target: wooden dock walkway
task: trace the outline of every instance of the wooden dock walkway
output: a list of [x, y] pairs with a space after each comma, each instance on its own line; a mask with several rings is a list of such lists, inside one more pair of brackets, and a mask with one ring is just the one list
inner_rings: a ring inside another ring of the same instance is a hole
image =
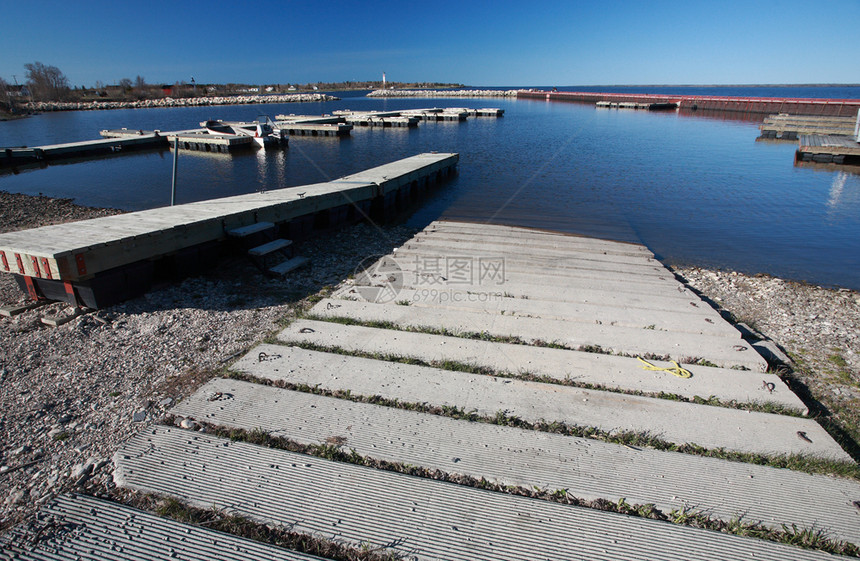
[[787, 115], [773, 115], [766, 117], [760, 127], [761, 133], [761, 138], [777, 138], [785, 140], [798, 140], [799, 136], [803, 134], [834, 135], [853, 135], [855, 128], [855, 119], [851, 117], [824, 117]]
[[8, 233], [0, 234], [0, 271], [16, 275], [20, 284], [32, 297], [78, 302], [88, 307], [101, 307], [148, 289], [156, 270], [156, 261], [170, 258], [173, 267], [188, 272], [213, 264], [219, 252], [218, 244], [227, 239], [229, 231], [258, 223], [272, 223], [289, 239], [303, 239], [316, 227], [327, 227], [358, 220], [371, 213], [390, 214], [406, 206], [430, 186], [448, 177], [457, 165], [458, 155], [449, 153], [424, 153], [329, 182], [186, 204]]
[[853, 136], [813, 134], [802, 134], [800, 138], [795, 160], [807, 162], [847, 164], [855, 164], [860, 163], [860, 144]]

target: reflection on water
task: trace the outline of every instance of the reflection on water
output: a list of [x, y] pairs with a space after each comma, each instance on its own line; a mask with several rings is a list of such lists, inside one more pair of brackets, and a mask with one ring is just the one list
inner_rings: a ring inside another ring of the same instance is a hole
[[845, 172], [837, 172], [834, 177], [830, 192], [830, 196], [828, 200], [828, 206], [833, 209], [839, 206], [848, 176]]
[[[758, 121], [734, 114], [710, 115], [617, 110], [598, 111], [591, 105], [534, 100], [386, 99], [351, 98], [338, 102], [265, 107], [268, 113], [318, 114], [348, 107], [355, 110], [437, 107], [502, 107], [506, 112], [503, 118], [471, 118], [463, 123], [423, 122], [416, 128], [354, 128], [351, 137], [291, 137], [288, 148], [231, 154], [180, 152], [177, 203], [323, 182], [424, 151], [460, 152], [459, 174], [426, 201], [410, 220], [416, 227], [439, 217], [554, 229], [568, 232], [644, 243], [669, 262], [724, 267], [753, 273], [764, 272], [795, 279], [860, 288], [860, 176], [847, 167], [794, 166], [795, 143], [757, 143]], [[169, 204], [172, 156], [168, 153], [138, 153], [0, 177], [0, 190], [76, 198], [79, 203], [136, 210]], [[205, 119], [251, 120], [260, 106], [220, 107], [60, 113], [0, 124], [2, 144], [34, 144], [95, 138], [101, 128], [129, 127], [167, 130], [192, 127]]]

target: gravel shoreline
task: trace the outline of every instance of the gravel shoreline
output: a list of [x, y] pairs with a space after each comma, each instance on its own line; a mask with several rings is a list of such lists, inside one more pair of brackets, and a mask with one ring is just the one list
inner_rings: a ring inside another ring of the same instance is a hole
[[375, 90], [366, 95], [369, 97], [424, 97], [431, 98], [444, 97], [462, 98], [507, 97], [517, 97], [517, 90], [411, 90], [387, 90]]
[[[111, 456], [120, 443], [141, 430], [231, 361], [281, 328], [312, 295], [347, 278], [365, 257], [386, 254], [412, 236], [416, 230], [401, 225], [377, 227], [361, 224], [303, 243], [298, 252], [311, 258], [311, 265], [286, 280], [269, 279], [243, 259], [235, 258], [210, 272], [152, 292], [144, 296], [78, 318], [55, 329], [41, 325], [39, 317], [62, 311], [67, 305], [55, 303], [0, 322], [0, 434], [4, 435], [0, 458], [0, 531], [26, 518], [57, 493], [85, 487], [95, 491], [112, 489]], [[774, 278], [692, 268], [676, 268], [676, 272], [707, 297], [781, 345], [797, 362], [795, 374], [856, 440], [860, 439], [860, 389], [860, 293], [827, 289]], [[112, 214], [121, 211], [81, 207], [67, 200], [0, 193], [0, 222], [7, 231]], [[11, 275], [0, 274], [0, 305], [25, 301]]]
[[[285, 281], [265, 277], [247, 260], [239, 258], [222, 263], [217, 269], [95, 313], [85, 315], [57, 328], [42, 326], [40, 317], [60, 312], [68, 306], [57, 302], [12, 318], [0, 318], [0, 433], [4, 436], [0, 452], [0, 532], [28, 517], [54, 495], [86, 485], [90, 489], [112, 489], [111, 456], [121, 443], [163, 415], [172, 404], [188, 395], [227, 363], [281, 328], [304, 298], [349, 276], [366, 256], [386, 254], [414, 235], [415, 229], [397, 225], [378, 228], [361, 224], [301, 244], [299, 253], [311, 258], [311, 264]], [[0, 193], [3, 224], [14, 230], [120, 212], [115, 210], [80, 207], [67, 200]], [[0, 306], [26, 300], [10, 274], [0, 274]]]
[[101, 110], [140, 108], [216, 106], [221, 105], [285, 103], [320, 102], [338, 100], [338, 97], [317, 93], [305, 93], [301, 94], [263, 95], [222, 96], [212, 97], [170, 98], [151, 99], [132, 101], [110, 101], [64, 102], [56, 101], [44, 102], [28, 102], [24, 106], [28, 111], [35, 112]]
[[728, 312], [739, 322], [744, 323], [778, 344], [792, 360], [787, 374], [800, 381], [817, 403], [819, 413], [834, 419], [856, 443], [860, 443], [860, 292], [846, 289], [834, 289], [762, 275], [751, 276], [735, 272], [685, 267], [674, 269], [689, 285]]

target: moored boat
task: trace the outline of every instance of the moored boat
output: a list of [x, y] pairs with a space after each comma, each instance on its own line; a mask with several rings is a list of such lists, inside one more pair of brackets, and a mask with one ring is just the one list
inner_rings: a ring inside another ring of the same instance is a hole
[[257, 120], [250, 122], [236, 122], [217, 120], [208, 120], [200, 123], [210, 134], [234, 136], [251, 136], [257, 144], [262, 147], [285, 144], [288, 140], [286, 132], [276, 127], [272, 121], [266, 116], [260, 116]]

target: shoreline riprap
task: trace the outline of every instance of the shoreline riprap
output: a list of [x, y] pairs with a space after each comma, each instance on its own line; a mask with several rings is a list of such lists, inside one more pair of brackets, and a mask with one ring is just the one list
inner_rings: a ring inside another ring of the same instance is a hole
[[735, 272], [686, 267], [678, 267], [674, 270], [693, 288], [730, 313], [736, 321], [746, 324], [778, 344], [791, 359], [789, 374], [800, 381], [823, 409], [820, 413], [831, 416], [856, 442], [860, 444], [860, 292], [846, 289], [834, 289], [762, 275], [747, 275]]
[[203, 97], [150, 99], [131, 101], [100, 101], [78, 102], [28, 102], [24, 106], [29, 112], [40, 112], [90, 110], [190, 107], [228, 105], [282, 103], [322, 102], [336, 100], [340, 98], [324, 94], [314, 93], [306, 94], [254, 95]]
[[421, 97], [434, 98], [438, 97], [469, 98], [498, 97], [516, 97], [518, 90], [391, 90], [388, 89], [384, 90], [375, 90], [366, 95], [369, 97]]

